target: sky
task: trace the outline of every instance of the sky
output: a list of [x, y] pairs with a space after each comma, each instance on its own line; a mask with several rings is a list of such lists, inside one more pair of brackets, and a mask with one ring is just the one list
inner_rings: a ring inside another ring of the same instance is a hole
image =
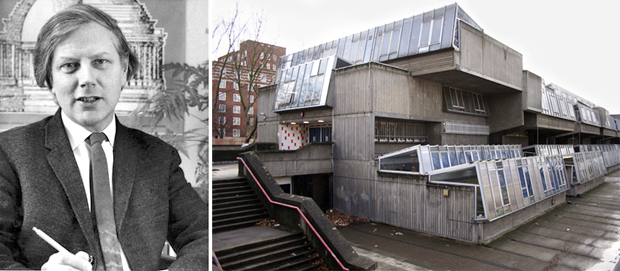
[[[547, 84], [553, 83], [607, 110], [612, 114], [620, 114], [620, 85], [616, 81], [620, 76], [620, 53], [616, 47], [620, 46], [620, 22], [614, 18], [620, 5], [620, 1], [605, 0], [575, 1], [525, 0], [514, 1], [500, 0], [381, 0], [372, 1], [356, 0], [239, 0], [211, 0], [211, 31], [221, 18], [231, 18], [237, 2], [242, 22], [262, 14], [264, 31], [259, 41], [285, 47], [289, 54], [388, 23], [452, 4], [456, 2], [483, 30], [488, 35], [523, 55], [523, 68], [543, 78]], [[213, 55], [212, 60], [226, 52], [215, 51], [216, 35], [210, 47]]]

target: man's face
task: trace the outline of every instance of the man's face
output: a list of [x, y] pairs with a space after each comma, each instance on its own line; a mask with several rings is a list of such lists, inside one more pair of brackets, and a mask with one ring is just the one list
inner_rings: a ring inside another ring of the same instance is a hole
[[59, 105], [67, 116], [72, 120], [90, 131], [101, 131], [109, 125], [112, 121], [115, 107], [120, 97], [121, 88], [125, 85], [126, 81], [125, 69], [126, 65], [117, 52], [114, 45], [112, 32], [97, 23], [90, 23], [82, 26], [73, 32], [57, 46], [53, 54], [52, 65], [53, 92]]

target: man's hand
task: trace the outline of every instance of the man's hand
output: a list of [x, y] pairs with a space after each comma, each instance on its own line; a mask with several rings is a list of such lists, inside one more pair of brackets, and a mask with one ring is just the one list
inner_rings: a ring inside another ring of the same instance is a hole
[[50, 256], [47, 262], [42, 266], [41, 270], [60, 270], [83, 271], [91, 271], [93, 267], [89, 261], [89, 256], [86, 252], [80, 251], [74, 255], [72, 254], [62, 252], [58, 252]]

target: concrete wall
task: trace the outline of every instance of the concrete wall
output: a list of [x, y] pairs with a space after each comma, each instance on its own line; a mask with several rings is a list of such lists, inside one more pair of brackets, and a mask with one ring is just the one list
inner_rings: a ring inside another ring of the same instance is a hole
[[524, 116], [521, 103], [522, 103], [522, 93], [504, 93], [502, 94], [488, 95], [487, 99], [489, 111], [489, 116], [486, 123], [490, 126], [490, 133], [498, 132], [522, 126], [524, 125]]
[[470, 26], [464, 23], [460, 23], [461, 29], [461, 42], [460, 59], [457, 60], [457, 65], [460, 65], [461, 69], [470, 71], [479, 75], [512, 87], [517, 89], [521, 89], [522, 81], [522, 73], [523, 63], [521, 54], [498, 41]]
[[384, 223], [408, 229], [461, 240], [471, 242], [475, 242], [473, 220], [475, 209], [474, 193], [472, 187], [447, 187], [449, 196], [444, 196], [444, 187], [426, 185], [426, 176], [377, 173], [376, 163], [365, 163], [366, 170], [351, 170], [352, 162], [336, 168], [337, 175], [334, 179], [334, 207], [346, 213], [362, 217], [372, 221]]
[[[580, 128], [581, 133], [584, 133], [592, 135], [600, 135], [600, 127], [594, 126], [587, 124], [583, 123], [579, 124], [580, 123], [575, 123], [576, 126], [577, 124]], [[577, 131], [579, 131], [578, 129]]]
[[508, 232], [519, 227], [528, 221], [540, 216], [548, 211], [564, 204], [566, 200], [566, 192], [563, 192], [536, 203], [505, 216], [491, 222], [485, 222], [481, 223], [482, 230], [479, 243], [488, 243]]
[[536, 117], [537, 123], [539, 128], [542, 128], [566, 131], [568, 132], [575, 131], [575, 122], [568, 120], [541, 114], [537, 114]]
[[264, 165], [269, 173], [275, 178], [280, 177], [286, 177], [302, 175], [333, 173], [332, 162], [332, 144], [328, 143], [311, 143], [295, 151], [258, 152], [256, 154]]
[[542, 78], [539, 76], [528, 71], [523, 71], [523, 79], [522, 87], [523, 85], [522, 98], [522, 109], [525, 110], [540, 113], [542, 112], [542, 96], [541, 92]]

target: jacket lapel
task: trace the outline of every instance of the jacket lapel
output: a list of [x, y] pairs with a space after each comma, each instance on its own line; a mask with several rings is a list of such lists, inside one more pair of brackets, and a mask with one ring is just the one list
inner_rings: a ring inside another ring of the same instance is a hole
[[60, 116], [60, 109], [51, 119], [46, 126], [45, 147], [50, 150], [46, 158], [56, 177], [64, 189], [69, 202], [84, 235], [88, 241], [91, 249], [93, 252], [96, 245], [92, 222], [84, 187], [78, 167], [70, 145], [69, 140]]
[[138, 157], [140, 156], [140, 150], [138, 142], [135, 139], [130, 132], [128, 128], [120, 124], [117, 119], [117, 128], [114, 145], [113, 179], [115, 219], [117, 227], [117, 231], [121, 232], [123, 223], [128, 207], [129, 201], [135, 180], [135, 175]]

